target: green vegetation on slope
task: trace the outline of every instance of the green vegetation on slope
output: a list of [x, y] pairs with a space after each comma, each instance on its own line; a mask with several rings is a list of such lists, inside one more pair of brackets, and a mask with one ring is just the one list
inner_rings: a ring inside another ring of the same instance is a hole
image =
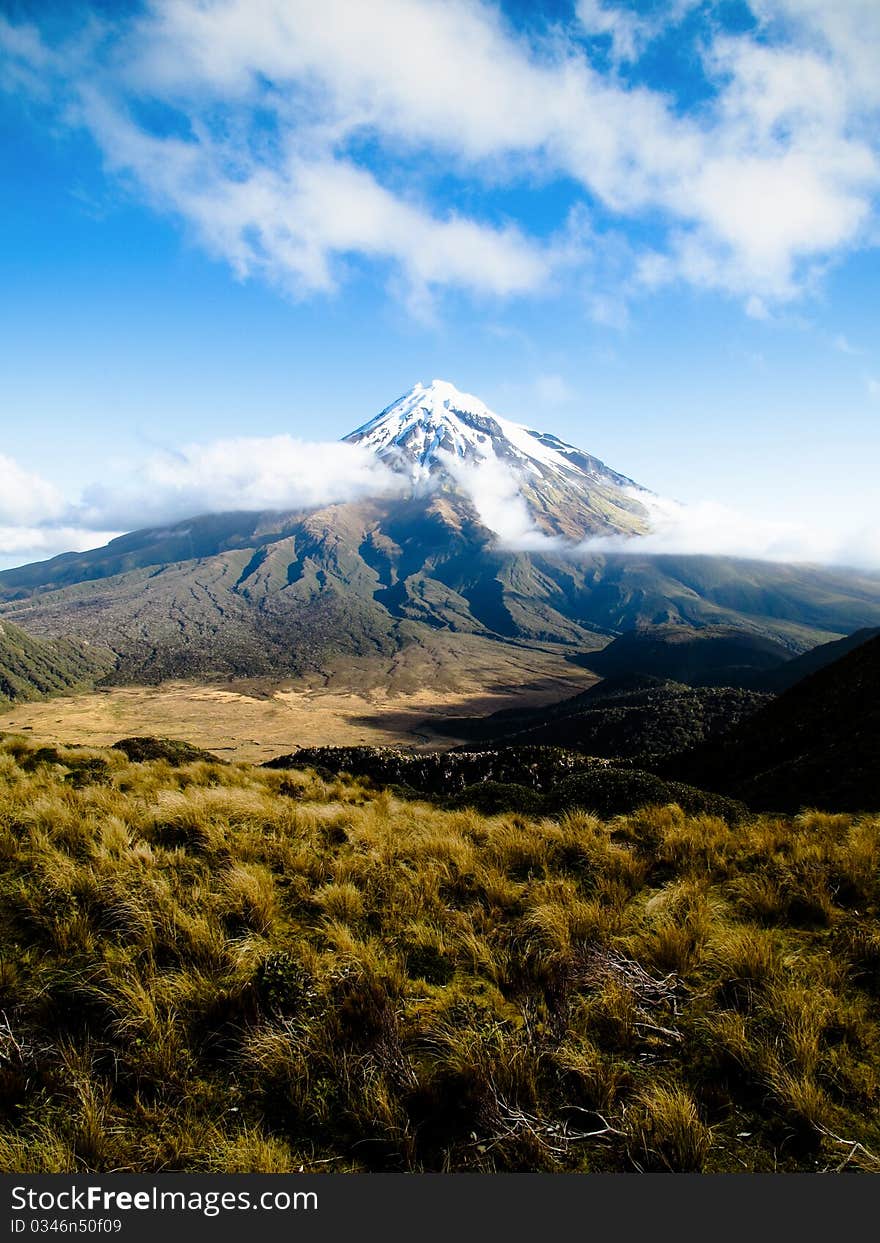
[[[43, 636], [66, 635], [108, 645], [117, 656], [116, 682], [154, 683], [163, 679], [212, 675], [285, 677], [344, 670], [354, 661], [386, 662], [410, 646], [433, 650], [438, 634], [466, 634], [486, 641], [486, 668], [492, 670], [499, 651], [561, 649], [584, 657], [607, 637], [668, 621], [682, 628], [732, 627], [744, 643], [765, 644], [780, 659], [860, 627], [880, 625], [880, 577], [848, 570], [755, 562], [707, 556], [594, 555], [580, 559], [503, 551], [465, 496], [442, 492], [416, 498], [397, 498], [336, 505], [307, 513], [209, 515], [120, 537], [103, 548], [0, 572], [0, 614]], [[455, 656], [445, 650], [438, 671], [444, 677], [455, 671]]]
[[799, 681], [833, 663], [870, 640], [880, 636], [880, 628], [863, 628], [839, 640], [819, 645], [773, 669], [767, 671], [761, 680], [762, 688], [769, 691], [780, 692], [793, 686]]
[[26, 633], [18, 627], [4, 621], [0, 623], [0, 704], [38, 699], [52, 694], [88, 688], [113, 668], [114, 659], [108, 651], [68, 639], [39, 639]]
[[265, 763], [266, 769], [314, 768], [320, 775], [365, 778], [381, 786], [391, 787], [404, 797], [426, 797], [448, 808], [473, 806], [486, 813], [507, 810], [521, 810], [552, 815], [574, 806], [587, 806], [606, 816], [631, 811], [647, 802], [677, 802], [686, 812], [719, 814], [736, 821], [747, 809], [733, 800], [628, 766], [554, 747], [536, 746], [504, 746], [497, 749], [421, 752], [395, 747], [352, 746], [303, 748]]
[[856, 647], [847, 654], [803, 680], [727, 734], [685, 754], [662, 761], [657, 770], [667, 776], [725, 792], [761, 809], [790, 811], [806, 805], [832, 810], [880, 810], [880, 635]]
[[732, 626], [712, 625], [695, 628], [678, 624], [664, 624], [627, 631], [602, 650], [582, 657], [582, 663], [606, 679], [635, 675], [646, 675], [696, 686], [761, 688], [766, 675], [787, 663], [792, 651], [777, 640]]
[[757, 818], [734, 827], [713, 816], [688, 817], [674, 806], [649, 808], [605, 823], [583, 809], [548, 818], [455, 811], [393, 797], [360, 782], [202, 761], [174, 767], [166, 759], [135, 765], [120, 751], [50, 750], [13, 737], [0, 743], [0, 1162], [2, 1170], [766, 1170], [877, 1169], [880, 1149], [880, 818], [805, 814], [793, 819]]
[[537, 745], [570, 748], [592, 756], [633, 758], [655, 756], [690, 748], [733, 727], [768, 702], [768, 695], [731, 687], [695, 687], [647, 676], [633, 676], [608, 679], [583, 692], [545, 707], [504, 709], [487, 717], [448, 718], [441, 723], [431, 722], [434, 731], [473, 740], [474, 747], [489, 742], [494, 746]]

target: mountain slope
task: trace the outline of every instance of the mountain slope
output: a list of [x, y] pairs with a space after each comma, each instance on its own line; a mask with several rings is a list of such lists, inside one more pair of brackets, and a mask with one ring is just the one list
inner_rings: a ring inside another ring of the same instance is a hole
[[794, 811], [804, 806], [837, 811], [880, 810], [880, 637], [876, 637], [800, 682], [728, 734], [710, 744], [673, 758], [659, 770], [666, 775], [734, 796], [761, 810]]
[[631, 758], [662, 755], [690, 748], [737, 725], [769, 701], [769, 695], [726, 687], [695, 687], [648, 677], [634, 677], [606, 680], [584, 692], [547, 707], [502, 710], [484, 718], [450, 718], [441, 725], [432, 722], [434, 731], [472, 740], [467, 746], [557, 746], [593, 756]]
[[[585, 452], [493, 414], [481, 402], [438, 381], [415, 389], [347, 438], [382, 457], [401, 475], [400, 495], [327, 506], [309, 511], [211, 514], [122, 536], [102, 548], [0, 573], [0, 614], [40, 637], [68, 636], [108, 646], [117, 657], [116, 680], [153, 681], [176, 677], [329, 674], [378, 656], [384, 669], [403, 648], [422, 646], [440, 678], [456, 678], [455, 659], [439, 635], [469, 634], [491, 682], [499, 642], [510, 652], [539, 649], [590, 666], [593, 652], [626, 630], [668, 624], [692, 628], [729, 626], [787, 657], [861, 627], [880, 626], [880, 578], [855, 572], [712, 557], [644, 555], [635, 539], [628, 553], [575, 552], [565, 541], [596, 532], [624, 534], [643, 528], [647, 512], [639, 499], [651, 495]], [[491, 494], [496, 510], [512, 510], [529, 537], [515, 548], [499, 538], [485, 502]]]
[[670, 679], [693, 686], [755, 687], [769, 671], [773, 673], [789, 660], [790, 650], [778, 641], [731, 626], [714, 625], [696, 629], [678, 624], [667, 624], [630, 631], [620, 636], [601, 651], [590, 655], [587, 663], [592, 670], [604, 677], [617, 678], [624, 676], [639, 675]]
[[446, 381], [434, 380], [429, 386], [419, 384], [363, 426], [345, 437], [346, 442], [360, 445], [412, 480], [415, 487], [444, 487], [469, 492], [479, 508], [481, 495], [494, 495], [506, 506], [522, 506], [535, 529], [543, 535], [579, 540], [592, 534], [641, 534], [649, 529], [649, 513], [642, 501], [652, 495], [593, 456], [552, 436], [507, 420], [491, 411], [479, 398], [461, 392]]
[[[857, 627], [880, 624], [880, 580], [844, 571], [714, 558], [596, 554], [578, 560], [502, 551], [467, 499], [442, 492], [430, 496], [331, 506], [311, 513], [209, 516], [112, 541], [106, 548], [0, 573], [0, 614], [39, 637], [65, 636], [107, 645], [119, 658], [118, 680], [153, 681], [177, 676], [295, 674], [341, 667], [354, 657], [387, 656], [413, 643], [431, 645], [437, 632], [466, 633], [485, 640], [487, 670], [495, 644], [552, 648], [590, 667], [607, 639], [636, 627], [670, 622], [690, 627], [728, 625], [797, 653]], [[196, 556], [180, 556], [184, 545], [198, 549]]]
[[90, 687], [113, 668], [113, 658], [106, 648], [93, 648], [69, 639], [41, 640], [6, 622], [0, 622], [0, 703], [20, 702], [38, 699], [54, 693]]
[[768, 670], [762, 675], [756, 685], [769, 691], [779, 692], [793, 686], [802, 679], [834, 662], [871, 639], [880, 635], [880, 627], [860, 629], [844, 638], [816, 646], [776, 667]]

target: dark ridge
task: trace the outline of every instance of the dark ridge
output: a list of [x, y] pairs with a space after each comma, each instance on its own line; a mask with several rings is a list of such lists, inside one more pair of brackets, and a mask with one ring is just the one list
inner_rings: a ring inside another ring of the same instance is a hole
[[791, 649], [764, 634], [750, 632], [730, 626], [685, 627], [679, 624], [665, 624], [633, 630], [623, 634], [605, 648], [584, 658], [582, 663], [604, 677], [611, 678], [630, 675], [647, 675], [695, 686], [719, 686], [749, 688], [759, 686], [764, 674], [783, 665], [792, 655]]
[[863, 628], [842, 639], [819, 645], [775, 668], [767, 671], [762, 678], [763, 688], [769, 691], [780, 692], [793, 686], [802, 679], [834, 662], [871, 639], [880, 636], [880, 628]]
[[625, 814], [647, 804], [678, 804], [687, 814], [712, 814], [735, 824], [748, 814], [743, 803], [635, 768], [614, 765], [600, 758], [587, 757], [551, 747], [510, 747], [474, 752], [417, 752], [394, 748], [364, 747], [307, 747], [266, 762], [262, 767], [276, 769], [314, 769], [319, 775], [364, 777], [376, 785], [390, 787], [404, 797], [422, 797], [452, 808], [472, 807], [487, 814], [506, 811], [535, 815], [556, 815], [581, 807], [602, 816]]
[[756, 809], [785, 812], [807, 807], [831, 811], [880, 811], [880, 635], [860, 645], [839, 660], [804, 679], [731, 732], [685, 754], [671, 757], [657, 768], [658, 773], [738, 797]]
[[642, 674], [606, 680], [585, 692], [546, 707], [531, 709], [506, 709], [485, 718], [450, 718], [440, 723], [432, 721], [429, 726], [437, 733], [469, 740], [465, 748], [472, 749], [489, 742], [498, 745], [540, 745], [559, 746], [595, 756], [628, 758], [658, 756], [689, 748], [731, 728], [766, 704], [770, 695], [734, 688], [694, 687]]

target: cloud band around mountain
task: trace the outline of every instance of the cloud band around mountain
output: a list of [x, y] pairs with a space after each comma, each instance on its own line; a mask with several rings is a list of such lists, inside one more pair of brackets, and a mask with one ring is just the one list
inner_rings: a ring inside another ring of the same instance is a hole
[[[149, 455], [140, 463], [115, 471], [114, 481], [96, 481], [77, 498], [65, 499], [55, 486], [5, 456], [0, 457], [0, 566], [12, 566], [101, 545], [124, 531], [172, 522], [210, 512], [249, 511], [302, 511], [329, 505], [405, 494], [411, 482], [357, 445], [338, 442], [307, 442], [284, 435], [266, 438], [233, 438]], [[578, 559], [602, 553], [720, 555], [779, 561], [803, 561], [880, 569], [880, 537], [875, 528], [858, 528], [834, 534], [792, 523], [758, 519], [712, 501], [685, 505], [638, 490], [633, 497], [649, 509], [653, 529], [646, 537], [596, 536], [577, 543], [541, 533], [519, 493], [515, 475], [500, 461], [491, 457], [478, 464], [450, 464], [458, 486], [469, 496], [481, 521], [507, 550]]]

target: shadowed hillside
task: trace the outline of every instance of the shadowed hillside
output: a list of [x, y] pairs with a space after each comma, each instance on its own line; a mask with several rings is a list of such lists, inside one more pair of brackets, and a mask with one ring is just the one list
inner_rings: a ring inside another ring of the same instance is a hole
[[727, 687], [693, 687], [644, 675], [606, 679], [586, 691], [546, 707], [527, 709], [505, 709], [484, 718], [449, 718], [433, 727], [436, 732], [472, 740], [471, 746], [539, 745], [564, 747], [595, 756], [633, 758], [641, 756], [656, 756], [689, 748], [731, 728], [769, 701], [769, 695]]
[[764, 810], [795, 810], [804, 806], [847, 811], [880, 809], [880, 637], [875, 637], [801, 682], [724, 737], [690, 753], [671, 759], [660, 771], [708, 788], [721, 790]]
[[777, 640], [736, 627], [711, 625], [696, 629], [679, 625], [668, 624], [640, 628], [621, 635], [600, 652], [586, 654], [581, 662], [604, 678], [643, 675], [685, 683], [693, 686], [758, 687], [766, 673], [782, 666], [791, 656], [791, 650]]
[[880, 628], [865, 628], [857, 631], [842, 639], [819, 645], [787, 661], [783, 664], [767, 671], [760, 679], [761, 689], [777, 692], [787, 689], [811, 674], [817, 672], [873, 638], [880, 636]]

